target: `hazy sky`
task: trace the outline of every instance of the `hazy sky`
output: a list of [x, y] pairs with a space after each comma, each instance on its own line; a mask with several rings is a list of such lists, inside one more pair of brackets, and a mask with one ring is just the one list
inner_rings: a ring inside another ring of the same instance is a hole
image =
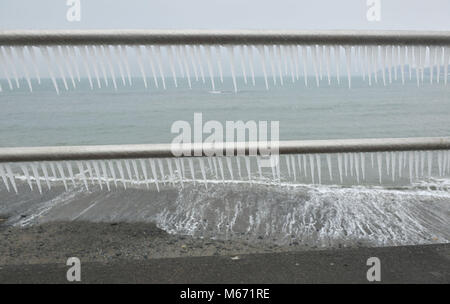
[[128, 0], [124, 1], [100, 0], [81, 0], [81, 22], [69, 22], [66, 18], [68, 7], [65, 0], [0, 0], [0, 29], [49, 29], [136, 28], [233, 29], [393, 29], [442, 30], [450, 30], [450, 0], [381, 0], [381, 22], [369, 22], [366, 17], [367, 7], [366, 0], [259, 0], [255, 1], [233, 0]]

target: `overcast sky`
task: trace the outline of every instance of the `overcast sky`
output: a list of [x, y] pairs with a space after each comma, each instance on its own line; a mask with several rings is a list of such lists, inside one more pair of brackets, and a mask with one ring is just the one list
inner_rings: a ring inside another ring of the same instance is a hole
[[66, 18], [68, 7], [65, 0], [0, 0], [0, 29], [80, 29], [111, 28], [134, 29], [140, 28], [171, 29], [335, 29], [405, 29], [428, 30], [450, 30], [450, 0], [381, 0], [381, 20], [377, 22], [369, 22], [366, 17], [367, 7], [366, 0], [256, 0], [252, 1], [236, 0], [127, 0], [123, 1], [101, 0], [81, 0], [81, 22], [69, 22]]

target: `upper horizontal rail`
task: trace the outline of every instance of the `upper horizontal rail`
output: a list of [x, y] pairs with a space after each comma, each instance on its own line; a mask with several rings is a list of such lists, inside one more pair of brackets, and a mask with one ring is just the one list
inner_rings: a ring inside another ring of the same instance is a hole
[[[171, 144], [142, 144], [138, 145], [110, 145], [86, 146], [29, 147], [0, 148], [0, 162], [56, 161], [65, 160], [85, 160], [108, 159], [174, 157]], [[289, 141], [272, 142], [271, 148], [278, 146], [280, 154], [330, 153], [361, 152], [401, 151], [416, 150], [450, 150], [450, 137], [423, 137], [419, 138], [391, 138], [367, 139], [321, 140]], [[268, 147], [267, 143], [259, 142], [246, 142], [243, 143], [193, 144], [185, 144], [175, 151], [187, 155], [194, 155], [193, 151], [202, 151], [203, 156], [210, 155], [214, 152], [218, 152], [222, 155], [231, 155], [224, 152], [232, 150], [235, 156], [240, 151], [246, 155], [251, 151], [255, 151], [259, 154]]]
[[0, 45], [60, 45], [103, 44], [110, 45], [123, 44], [127, 45], [150, 44], [259, 44], [346, 44], [359, 45], [363, 44], [370, 45], [450, 45], [450, 31], [369, 31], [339, 30], [325, 31], [321, 30], [307, 31], [285, 30], [9, 30], [0, 32]]

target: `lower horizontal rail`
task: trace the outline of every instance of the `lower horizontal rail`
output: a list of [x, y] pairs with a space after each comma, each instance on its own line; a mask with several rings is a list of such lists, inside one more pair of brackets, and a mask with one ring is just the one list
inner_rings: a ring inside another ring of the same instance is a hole
[[318, 140], [263, 142], [221, 143], [185, 144], [174, 146], [170, 144], [110, 145], [84, 146], [24, 147], [0, 148], [0, 162], [21, 162], [44, 161], [79, 160], [148, 158], [206, 156], [259, 155], [277, 154], [335, 153], [356, 152], [374, 152], [420, 150], [450, 150], [450, 137], [418, 137], [416, 138], [390, 138], [366, 139]]

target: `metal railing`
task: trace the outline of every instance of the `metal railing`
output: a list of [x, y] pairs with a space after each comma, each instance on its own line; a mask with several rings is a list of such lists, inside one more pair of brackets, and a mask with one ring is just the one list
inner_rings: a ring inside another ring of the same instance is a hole
[[0, 32], [0, 45], [67, 45], [96, 44], [115, 45], [119, 44], [130, 45], [155, 44], [192, 44], [215, 45], [252, 44], [337, 44], [344, 45], [348, 44], [357, 45], [434, 45], [439, 46], [450, 45], [450, 31], [385, 31], [325, 30], [306, 31], [286, 30], [165, 30], [9, 30]]
[[366, 139], [322, 140], [263, 142], [200, 144], [183, 144], [175, 147], [170, 144], [110, 145], [86, 146], [27, 147], [0, 148], [0, 162], [21, 162], [44, 161], [79, 160], [112, 159], [153, 158], [171, 158], [175, 155], [188, 156], [210, 156], [215, 153], [220, 156], [243, 155], [267, 155], [267, 149], [278, 149], [279, 154], [337, 153], [356, 152], [369, 152], [439, 150], [450, 150], [450, 137], [421, 137], [417, 138], [388, 138]]

